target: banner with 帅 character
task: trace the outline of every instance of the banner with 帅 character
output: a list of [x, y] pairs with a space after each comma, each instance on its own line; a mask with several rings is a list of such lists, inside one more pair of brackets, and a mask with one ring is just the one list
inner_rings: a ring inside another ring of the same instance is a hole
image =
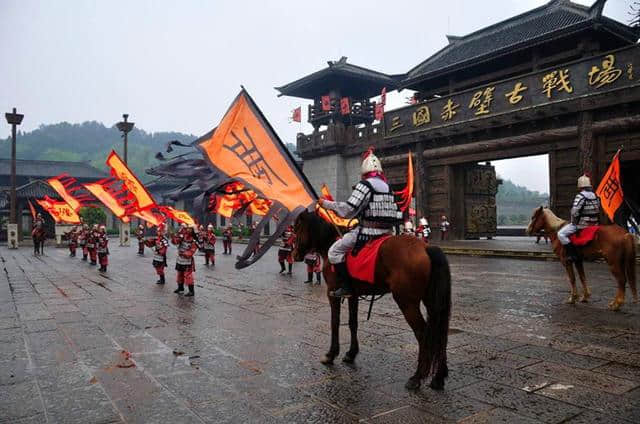
[[135, 209], [142, 210], [156, 206], [155, 205], [155, 201], [151, 195], [135, 175], [120, 158], [115, 151], [112, 150], [105, 163], [111, 168], [111, 175], [121, 181], [124, 187], [135, 199]]
[[614, 217], [616, 212], [624, 202], [624, 196], [620, 179], [620, 165], [619, 160], [620, 150], [615, 155], [606, 173], [602, 179], [596, 191], [596, 193], [600, 198], [602, 209], [606, 213], [610, 220], [614, 221]]
[[81, 223], [79, 215], [76, 212], [71, 206], [64, 201], [57, 201], [45, 195], [44, 199], [36, 199], [36, 201], [46, 212], [50, 214], [56, 223], [61, 223], [77, 224]]

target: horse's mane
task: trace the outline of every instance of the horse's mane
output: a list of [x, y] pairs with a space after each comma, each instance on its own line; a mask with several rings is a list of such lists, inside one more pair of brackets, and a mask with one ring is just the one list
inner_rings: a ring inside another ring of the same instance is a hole
[[321, 217], [315, 213], [308, 213], [308, 223], [309, 233], [314, 237], [314, 243], [319, 250], [326, 252], [336, 239], [338, 235], [336, 228]]
[[556, 232], [563, 226], [566, 224], [566, 221], [561, 219], [554, 214], [550, 209], [544, 207], [543, 211], [546, 221], [549, 225], [552, 230]]

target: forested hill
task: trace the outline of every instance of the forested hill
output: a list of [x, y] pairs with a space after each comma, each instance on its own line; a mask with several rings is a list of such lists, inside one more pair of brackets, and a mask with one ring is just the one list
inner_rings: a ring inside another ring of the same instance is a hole
[[496, 198], [498, 221], [498, 225], [522, 225], [527, 224], [533, 210], [535, 208], [542, 205], [549, 206], [549, 198], [548, 194], [529, 190], [525, 187], [517, 185], [504, 178], [502, 184], [498, 186], [498, 192]]
[[[114, 149], [122, 156], [123, 144], [121, 134], [115, 126], [108, 128], [101, 123], [93, 121], [80, 124], [72, 124], [65, 122], [49, 125], [43, 125], [31, 132], [19, 133], [16, 147], [18, 159], [30, 159], [68, 161], [90, 161], [92, 165], [100, 169], [106, 170], [104, 163], [109, 152]], [[147, 182], [150, 178], [144, 174], [144, 170], [156, 163], [155, 154], [164, 149], [166, 142], [176, 139], [186, 143], [195, 140], [197, 136], [173, 132], [163, 132], [149, 133], [141, 129], [134, 128], [128, 137], [128, 162], [136, 174]], [[10, 144], [7, 140], [0, 140], [0, 158], [10, 158]]]

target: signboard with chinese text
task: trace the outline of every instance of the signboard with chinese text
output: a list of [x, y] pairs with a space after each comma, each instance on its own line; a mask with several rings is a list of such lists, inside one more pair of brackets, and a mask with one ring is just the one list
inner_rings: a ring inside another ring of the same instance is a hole
[[385, 128], [385, 139], [416, 132], [453, 125], [545, 105], [597, 94], [612, 90], [640, 85], [640, 46], [632, 46], [605, 54], [562, 65], [533, 73], [467, 90], [448, 96], [418, 103], [407, 107], [386, 112], [384, 116]]

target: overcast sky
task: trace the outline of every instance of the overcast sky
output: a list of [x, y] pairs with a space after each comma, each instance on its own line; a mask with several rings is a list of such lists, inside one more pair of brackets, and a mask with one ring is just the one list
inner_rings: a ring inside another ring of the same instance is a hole
[[[136, 126], [147, 131], [176, 131], [201, 135], [217, 125], [242, 84], [254, 98], [283, 140], [294, 143], [297, 131], [309, 132], [309, 127], [288, 122], [291, 110], [306, 102], [294, 98], [278, 97], [274, 88], [327, 66], [325, 61], [347, 56], [349, 62], [390, 74], [405, 72], [446, 45], [446, 34], [463, 35], [546, 3], [540, 0], [356, 1], [352, 0], [294, 1], [254, 1], [138, 0], [70, 1], [0, 0], [0, 104], [2, 113], [15, 106], [26, 115], [21, 130], [32, 130], [42, 124], [96, 120], [109, 126], [121, 119], [122, 112], [129, 113]], [[540, 191], [547, 191], [547, 173], [538, 166], [543, 160], [526, 167], [520, 165], [497, 169], [502, 176]], [[610, 0], [605, 8], [606, 15], [626, 22], [630, 0]], [[390, 94], [388, 105], [401, 106], [409, 93]], [[11, 133], [7, 124], [0, 126], [0, 138]], [[594, 1], [578, 1], [589, 6]]]

